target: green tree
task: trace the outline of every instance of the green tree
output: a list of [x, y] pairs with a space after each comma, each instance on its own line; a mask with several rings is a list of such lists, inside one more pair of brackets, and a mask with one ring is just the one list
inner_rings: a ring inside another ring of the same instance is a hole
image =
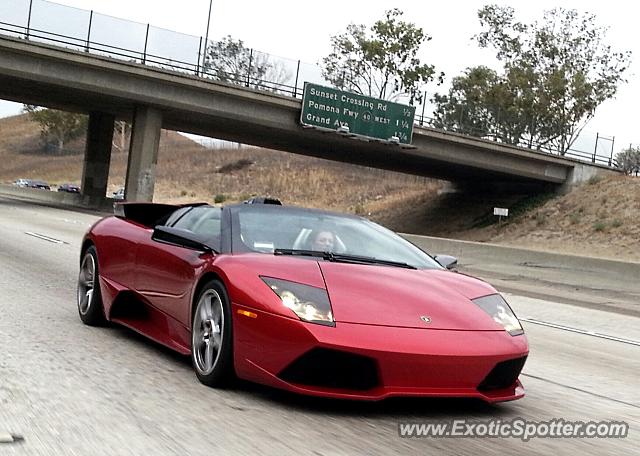
[[422, 87], [435, 79], [441, 82], [444, 74], [437, 74], [433, 65], [423, 64], [417, 56], [421, 45], [432, 38], [414, 24], [401, 20], [403, 13], [397, 9], [386, 11], [385, 18], [374, 23], [369, 29], [364, 25], [350, 24], [345, 32], [331, 38], [332, 52], [322, 60], [322, 76], [336, 87], [361, 94], [389, 100], [396, 100], [401, 97], [407, 97], [410, 104], [422, 102]]
[[634, 147], [630, 146], [629, 148], [625, 149], [617, 154], [615, 158], [615, 165], [619, 168], [626, 174], [636, 174], [640, 173], [640, 147]]
[[472, 135], [500, 140], [505, 143], [519, 145], [528, 136], [530, 141], [534, 135], [527, 135], [537, 127], [530, 121], [536, 116], [532, 108], [535, 95], [531, 88], [533, 73], [530, 68], [510, 68], [503, 76], [483, 65], [466, 69], [462, 75], [453, 78], [449, 93], [445, 95], [437, 94], [431, 99], [436, 106], [434, 113], [434, 127], [449, 129]]
[[615, 95], [620, 84], [627, 81], [623, 77], [630, 64], [630, 51], [616, 51], [605, 41], [607, 29], [597, 25], [595, 15], [562, 8], [555, 8], [544, 12], [542, 21], [526, 24], [516, 21], [513, 8], [494, 5], [487, 5], [479, 11], [478, 16], [484, 29], [476, 38], [481, 47], [495, 49], [499, 60], [503, 62], [506, 76], [515, 70], [531, 73], [532, 78], [526, 77], [514, 86], [521, 92], [530, 96], [531, 106], [528, 133], [539, 145], [559, 150], [562, 155], [569, 149], [601, 103]]
[[[615, 95], [619, 85], [625, 81], [624, 74], [629, 65], [630, 52], [618, 52], [605, 42], [606, 29], [597, 25], [594, 15], [558, 8], [544, 12], [543, 22], [527, 24], [516, 21], [513, 8], [489, 5], [481, 9], [478, 14], [483, 31], [475, 37], [481, 47], [494, 49], [503, 67], [500, 73], [491, 74], [471, 68], [455, 80], [448, 95], [434, 97], [437, 121], [446, 128], [457, 128], [445, 114], [457, 110], [461, 112], [474, 113], [481, 108], [491, 113], [484, 121], [485, 129], [474, 129], [470, 133], [484, 136], [489, 134], [506, 143], [536, 145], [540, 148], [559, 151], [563, 156], [575, 141], [600, 104]], [[475, 128], [476, 117], [472, 114], [466, 122]]]
[[214, 43], [208, 47], [204, 68], [206, 74], [221, 82], [243, 85], [263, 90], [277, 91], [278, 87], [289, 82], [292, 75], [280, 61], [272, 61], [271, 57], [267, 54], [247, 48], [242, 40], [237, 40], [228, 35], [218, 42]]
[[64, 148], [66, 143], [81, 136], [86, 133], [88, 122], [88, 116], [80, 114], [51, 109], [41, 108], [31, 105], [24, 105], [24, 111], [28, 113], [30, 119], [38, 123], [41, 129], [41, 138], [45, 149], [53, 148], [56, 153], [60, 154], [64, 152]]

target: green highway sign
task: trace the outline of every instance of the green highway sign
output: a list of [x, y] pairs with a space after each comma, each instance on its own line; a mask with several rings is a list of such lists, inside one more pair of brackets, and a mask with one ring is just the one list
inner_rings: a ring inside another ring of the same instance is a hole
[[356, 135], [408, 144], [412, 141], [413, 124], [415, 112], [415, 107], [387, 101], [306, 82], [304, 88], [303, 106], [301, 116], [301, 125], [345, 132]]

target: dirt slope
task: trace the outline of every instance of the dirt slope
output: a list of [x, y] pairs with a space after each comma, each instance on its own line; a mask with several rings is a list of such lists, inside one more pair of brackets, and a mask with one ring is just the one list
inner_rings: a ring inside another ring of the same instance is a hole
[[[541, 250], [640, 262], [640, 178], [619, 175], [603, 179], [595, 179], [573, 189], [568, 195], [541, 194], [536, 196], [516, 195], [499, 196], [482, 194], [462, 193], [443, 194], [439, 196], [425, 195], [417, 196], [402, 207], [387, 207], [376, 214], [378, 220], [394, 229], [411, 233], [494, 243]], [[500, 224], [493, 214], [493, 207], [507, 207], [513, 215]]]
[[593, 180], [577, 188], [567, 195], [556, 197], [501, 227], [493, 226], [468, 231], [463, 237], [470, 239], [487, 240], [499, 243], [553, 251], [562, 251], [583, 255], [640, 261], [640, 178], [625, 176], [618, 176], [599, 180]]

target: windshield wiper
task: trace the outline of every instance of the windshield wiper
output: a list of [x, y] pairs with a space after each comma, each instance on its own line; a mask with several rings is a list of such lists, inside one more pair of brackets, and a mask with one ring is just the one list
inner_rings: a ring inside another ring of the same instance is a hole
[[316, 257], [321, 258], [328, 261], [337, 262], [361, 264], [377, 264], [412, 269], [417, 269], [416, 267], [406, 263], [380, 259], [372, 257], [354, 255], [340, 254], [329, 252], [325, 252], [310, 250], [286, 249], [274, 249], [274, 255], [296, 255]]
[[317, 257], [325, 259], [329, 259], [329, 255], [332, 255], [328, 252], [316, 251], [312, 250], [294, 249], [285, 249], [279, 248], [274, 250], [274, 255], [281, 255], [308, 256]]
[[417, 269], [416, 267], [406, 263], [389, 260], [380, 259], [373, 257], [362, 256], [332, 253], [328, 253], [330, 256], [329, 261], [343, 262], [348, 263], [353, 262], [353, 263], [376, 264], [405, 268], [410, 269]]

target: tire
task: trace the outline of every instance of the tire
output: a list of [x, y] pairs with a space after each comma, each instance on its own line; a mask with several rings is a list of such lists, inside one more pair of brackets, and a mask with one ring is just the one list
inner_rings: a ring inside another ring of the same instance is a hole
[[85, 252], [82, 258], [80, 266], [80, 270], [78, 278], [77, 297], [78, 310], [80, 318], [84, 324], [91, 326], [101, 326], [106, 324], [106, 320], [101, 295], [99, 283], [99, 270], [97, 254], [94, 246], [90, 246]]
[[211, 280], [204, 284], [195, 301], [192, 319], [191, 344], [191, 355], [193, 367], [197, 377], [201, 383], [211, 387], [223, 387], [229, 385], [233, 379], [233, 362], [231, 306], [224, 286], [219, 280]]

